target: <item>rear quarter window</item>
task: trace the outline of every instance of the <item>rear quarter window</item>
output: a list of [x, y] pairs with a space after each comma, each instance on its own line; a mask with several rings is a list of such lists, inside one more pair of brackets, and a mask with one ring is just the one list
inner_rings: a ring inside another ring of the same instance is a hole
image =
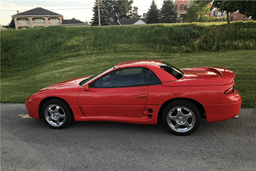
[[175, 78], [180, 79], [182, 78], [184, 74], [183, 71], [179, 70], [179, 69], [172, 66], [170, 64], [162, 63], [160, 67], [162, 69], [175, 77]]

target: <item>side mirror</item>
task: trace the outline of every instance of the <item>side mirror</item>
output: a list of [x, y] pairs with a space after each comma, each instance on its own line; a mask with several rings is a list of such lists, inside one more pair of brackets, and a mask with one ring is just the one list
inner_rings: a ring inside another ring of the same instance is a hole
[[89, 91], [89, 84], [85, 84], [84, 91]]

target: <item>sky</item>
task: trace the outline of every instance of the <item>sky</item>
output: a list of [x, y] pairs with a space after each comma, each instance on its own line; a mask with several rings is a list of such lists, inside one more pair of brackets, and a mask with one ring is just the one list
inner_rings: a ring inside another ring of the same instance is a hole
[[[10, 23], [12, 17], [11, 16], [16, 14], [18, 9], [21, 13], [22, 12], [38, 7], [41, 7], [54, 12], [60, 14], [64, 16], [64, 19], [70, 19], [74, 18], [84, 22], [86, 21], [90, 21], [92, 19], [93, 15], [92, 9], [94, 5], [95, 0], [0, 0], [0, 24], [2, 25], [6, 25]], [[143, 15], [142, 14], [147, 12], [152, 2], [152, 0], [133, 0], [133, 6], [137, 6], [139, 10], [139, 15]], [[162, 6], [163, 0], [155, 0], [156, 3], [159, 10]]]

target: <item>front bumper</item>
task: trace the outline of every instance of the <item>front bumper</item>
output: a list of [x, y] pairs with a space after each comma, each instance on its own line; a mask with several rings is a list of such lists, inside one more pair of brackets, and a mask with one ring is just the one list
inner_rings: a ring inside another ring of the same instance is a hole
[[39, 110], [38, 112], [39, 108], [39, 105], [36, 104], [32, 102], [33, 103], [28, 103], [26, 99], [25, 104], [28, 111], [29, 116], [36, 119], [40, 119], [39, 114]]

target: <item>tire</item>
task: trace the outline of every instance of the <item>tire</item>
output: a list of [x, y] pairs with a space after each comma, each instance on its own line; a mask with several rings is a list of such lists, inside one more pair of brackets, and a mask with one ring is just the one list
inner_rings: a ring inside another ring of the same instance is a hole
[[200, 124], [200, 115], [199, 111], [196, 106], [192, 103], [188, 101], [184, 100], [177, 100], [167, 105], [163, 111], [162, 118], [163, 123], [170, 132], [176, 135], [182, 135], [180, 136], [192, 134], [195, 130], [196, 131]]
[[64, 102], [58, 99], [51, 99], [45, 103], [42, 109], [42, 116], [47, 126], [48, 126], [51, 128], [57, 129], [61, 129], [66, 127], [70, 125], [71, 121], [73, 120], [73, 116], [71, 110], [68, 105]]

